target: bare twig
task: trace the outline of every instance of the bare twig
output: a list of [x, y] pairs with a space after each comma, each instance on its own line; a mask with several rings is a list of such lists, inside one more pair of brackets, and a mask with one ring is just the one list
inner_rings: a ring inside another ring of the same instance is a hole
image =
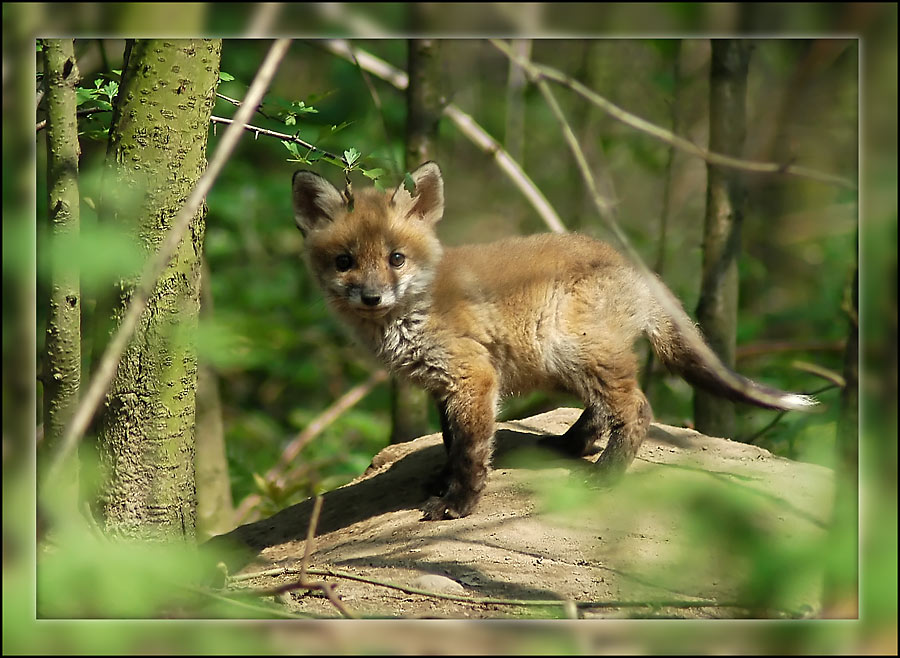
[[[76, 116], [80, 117], [83, 116], [87, 116], [92, 114], [106, 112], [110, 112], [111, 110], [103, 108], [88, 108], [84, 109], [76, 110]], [[41, 121], [36, 124], [36, 132], [39, 132], [45, 128], [47, 124], [47, 119]]]
[[844, 377], [838, 373], [819, 365], [801, 361], [793, 361], [790, 365], [794, 368], [814, 375], [826, 380], [838, 388], [843, 388], [847, 385]]
[[347, 609], [335, 592], [336, 584], [322, 581], [307, 581], [309, 559], [313, 549], [315, 534], [323, 502], [322, 496], [316, 496], [314, 505], [308, 525], [304, 551], [299, 574], [299, 579], [295, 582], [273, 588], [253, 591], [256, 595], [277, 597], [290, 591], [301, 589], [322, 591], [332, 604], [345, 618], [358, 618], [358, 615]]
[[[287, 468], [305, 446], [348, 410], [358, 403], [377, 385], [387, 380], [388, 376], [385, 370], [377, 370], [366, 381], [350, 389], [312, 421], [286, 446], [278, 462], [265, 475], [265, 482], [282, 487], [290, 480], [291, 473], [284, 474]], [[235, 523], [240, 524], [261, 501], [262, 497], [258, 494], [251, 494], [243, 500], [235, 513]]]
[[180, 243], [187, 228], [234, 149], [253, 110], [265, 92], [290, 44], [290, 39], [279, 39], [273, 44], [248, 91], [244, 106], [238, 110], [233, 125], [226, 131], [209, 165], [173, 222], [157, 252], [146, 264], [138, 286], [134, 291], [119, 328], [103, 354], [91, 383], [63, 437], [49, 469], [47, 482], [52, 482], [59, 469], [77, 445], [96, 409], [105, 395], [118, 367], [118, 363], [127, 346], [160, 276]]
[[[779, 411], [773, 419], [759, 430], [745, 438], [737, 438], [736, 441], [743, 443], [754, 444], [760, 438], [779, 423], [788, 412], [786, 411]], [[816, 395], [833, 388], [838, 388], [839, 384], [830, 383], [826, 386], [813, 391], [808, 395]]]
[[[371, 96], [377, 112], [380, 118], [380, 121], [386, 145], [391, 143], [389, 131], [380, 96], [368, 73], [360, 64], [354, 51], [350, 51], [354, 62]], [[399, 177], [400, 171], [392, 156], [389, 160], [393, 173]]]
[[688, 140], [631, 113], [619, 107], [568, 75], [550, 67], [519, 60], [506, 43], [496, 40], [491, 40], [492, 44], [521, 65], [529, 64], [527, 68], [533, 77], [545, 78], [566, 86], [585, 98], [617, 120], [685, 152], [701, 158], [711, 164], [756, 173], [776, 174], [799, 177], [852, 189], [858, 188], [855, 183], [845, 178], [786, 163], [768, 163], [751, 161], [713, 152], [696, 145]]
[[[533, 206], [550, 230], [561, 233], [566, 231], [564, 225], [556, 212], [543, 194], [506, 150], [471, 117], [454, 104], [450, 103], [444, 106], [442, 113], [450, 119], [465, 136], [483, 151], [491, 156], [508, 177]], [[384, 61], [364, 51], [355, 48], [345, 40], [326, 40], [314, 42], [330, 52], [351, 62], [356, 61], [360, 67], [401, 90], [405, 90], [408, 85], [408, 75]]]
[[812, 351], [843, 352], [845, 348], [845, 340], [835, 340], [833, 341], [821, 341], [799, 342], [777, 341], [751, 343], [737, 348], [736, 356], [737, 360], [747, 359], [762, 355], [798, 351]]
[[[485, 605], [500, 605], [530, 607], [564, 607], [574, 605], [579, 609], [638, 608], [698, 608], [702, 607], [721, 608], [754, 608], [753, 604], [734, 601], [716, 601], [709, 599], [681, 599], [636, 601], [622, 600], [602, 600], [580, 601], [549, 599], [539, 600], [468, 596], [436, 592], [398, 584], [376, 578], [368, 577], [330, 568], [320, 569], [308, 569], [307, 573], [346, 579], [396, 590], [404, 593], [463, 603]], [[243, 574], [230, 579], [231, 583], [262, 577], [296, 574], [298, 569], [284, 567], [248, 574]], [[276, 590], [251, 590], [262, 596]], [[796, 611], [786, 610], [778, 610], [793, 615], [797, 615]]]
[[304, 553], [301, 564], [300, 580], [305, 581], [309, 560], [313, 547], [315, 534], [323, 502], [323, 496], [319, 495], [315, 498], [313, 508], [308, 526], [304, 549]]

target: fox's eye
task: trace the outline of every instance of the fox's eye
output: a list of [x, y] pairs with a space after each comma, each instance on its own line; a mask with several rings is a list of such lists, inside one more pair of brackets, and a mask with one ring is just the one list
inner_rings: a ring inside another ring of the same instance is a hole
[[393, 267], [398, 268], [402, 266], [405, 262], [405, 255], [399, 252], [394, 252], [390, 254], [389, 262]]
[[348, 254], [339, 254], [335, 259], [335, 266], [338, 271], [343, 272], [348, 271], [353, 265], [353, 258]]

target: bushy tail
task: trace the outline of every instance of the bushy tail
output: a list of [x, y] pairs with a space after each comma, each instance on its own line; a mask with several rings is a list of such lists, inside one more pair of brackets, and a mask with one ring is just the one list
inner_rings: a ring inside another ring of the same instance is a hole
[[738, 374], [725, 365], [706, 343], [699, 331], [687, 315], [678, 307], [678, 317], [673, 317], [675, 308], [665, 310], [658, 305], [651, 326], [647, 328], [647, 335], [654, 350], [665, 365], [690, 383], [711, 393], [731, 400], [749, 403], [760, 407], [783, 410], [809, 410], [819, 403], [811, 396], [786, 392], [758, 383]]

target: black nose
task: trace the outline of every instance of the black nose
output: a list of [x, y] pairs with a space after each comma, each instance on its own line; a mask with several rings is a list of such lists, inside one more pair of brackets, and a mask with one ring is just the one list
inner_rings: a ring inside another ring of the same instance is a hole
[[361, 297], [364, 304], [368, 306], [376, 306], [380, 303], [381, 299], [381, 295], [362, 295]]

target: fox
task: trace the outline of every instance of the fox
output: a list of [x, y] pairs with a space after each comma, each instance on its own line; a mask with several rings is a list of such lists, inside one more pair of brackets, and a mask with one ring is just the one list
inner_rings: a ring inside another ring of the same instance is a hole
[[456, 519], [471, 514], [480, 502], [489, 474], [498, 405], [502, 398], [539, 389], [570, 392], [584, 404], [583, 413], [561, 437], [553, 437], [559, 450], [577, 457], [588, 455], [603, 437], [608, 440], [596, 463], [600, 478], [614, 483], [629, 467], [648, 433], [653, 411], [639, 386], [635, 340], [644, 333], [661, 361], [691, 384], [730, 399], [779, 410], [807, 410], [818, 403], [813, 397], [781, 391], [745, 378], [723, 365], [679, 304], [664, 304], [653, 291], [644, 274], [609, 244], [581, 234], [539, 234], [474, 245], [443, 247], [435, 230], [444, 213], [443, 175], [437, 163], [428, 161], [409, 174], [410, 182], [382, 192], [371, 186], [354, 194], [337, 188], [313, 171], [297, 170], [291, 179], [294, 219], [304, 239], [303, 258], [332, 310], [349, 326], [358, 339], [393, 375], [405, 378], [427, 391], [437, 404], [447, 460], [435, 492], [423, 505], [424, 520]]

